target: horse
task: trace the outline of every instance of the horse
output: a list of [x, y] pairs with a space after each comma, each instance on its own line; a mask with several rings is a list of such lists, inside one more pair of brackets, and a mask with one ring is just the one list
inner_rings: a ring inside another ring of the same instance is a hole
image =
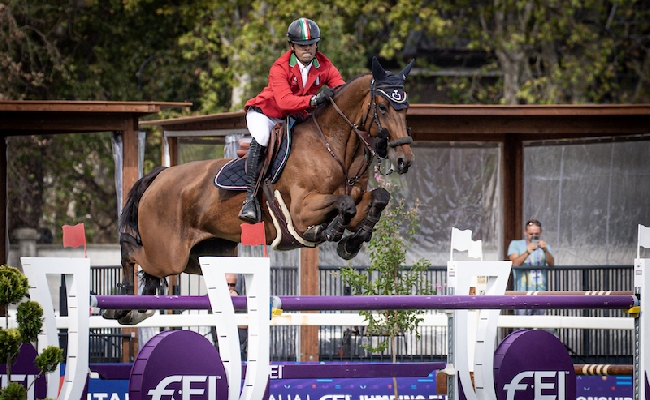
[[[357, 255], [363, 243], [371, 239], [373, 230], [391, 196], [383, 187], [367, 191], [373, 157], [388, 158], [399, 174], [406, 173], [414, 160], [409, 129], [406, 122], [407, 96], [404, 90], [404, 82], [413, 64], [413, 60], [397, 76], [384, 69], [373, 57], [372, 73], [359, 76], [337, 89], [328, 102], [315, 109], [308, 118], [294, 125], [291, 136], [291, 150], [283, 171], [274, 183], [265, 182], [261, 210], [268, 244], [281, 249], [317, 246], [327, 241], [338, 242], [337, 254], [346, 260]], [[238, 213], [246, 192], [217, 189], [213, 183], [214, 176], [231, 159], [214, 159], [192, 162], [171, 167], [157, 167], [135, 183], [128, 195], [119, 223], [123, 282], [118, 285], [120, 294], [134, 294], [134, 264], [141, 265], [142, 294], [155, 294], [165, 282], [165, 277], [182, 273], [201, 274], [198, 258], [202, 256], [235, 256], [242, 231]], [[135, 325], [154, 313], [146, 310], [104, 310], [104, 318], [117, 320], [123, 325]], [[344, 237], [346, 231], [352, 232]]]

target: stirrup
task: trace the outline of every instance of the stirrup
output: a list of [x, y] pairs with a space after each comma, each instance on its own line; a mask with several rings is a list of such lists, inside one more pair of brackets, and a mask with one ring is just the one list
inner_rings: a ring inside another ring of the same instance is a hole
[[252, 197], [244, 200], [242, 207], [238, 215], [239, 219], [245, 222], [253, 224], [260, 222], [261, 216], [261, 210], [259, 202], [256, 197]]

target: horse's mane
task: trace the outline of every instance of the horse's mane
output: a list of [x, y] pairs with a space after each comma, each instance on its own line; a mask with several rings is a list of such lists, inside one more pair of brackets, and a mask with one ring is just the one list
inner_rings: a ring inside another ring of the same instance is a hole
[[[335, 90], [335, 94], [333, 98], [337, 98], [339, 96], [350, 86], [356, 82], [356, 81], [368, 76], [372, 74], [368, 73], [365, 73], [355, 77], [348, 81], [343, 85], [339, 86], [338, 88], [334, 88]], [[312, 113], [325, 108], [331, 105], [329, 102], [325, 102], [312, 111]]]

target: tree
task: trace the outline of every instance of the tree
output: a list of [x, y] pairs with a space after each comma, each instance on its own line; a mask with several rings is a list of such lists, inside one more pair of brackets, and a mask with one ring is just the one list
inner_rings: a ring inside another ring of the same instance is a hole
[[286, 1], [268, 2], [222, 2], [204, 1], [201, 5], [202, 14], [196, 27], [180, 37], [180, 43], [190, 49], [184, 56], [188, 58], [208, 59], [207, 68], [199, 72], [203, 96], [201, 100], [204, 112], [212, 112], [241, 109], [245, 101], [259, 92], [267, 84], [268, 72], [272, 64], [289, 47], [285, 34], [290, 22], [302, 16], [309, 16], [319, 24], [322, 39], [318, 46], [337, 66], [344, 77], [351, 77], [365, 71], [364, 65], [366, 58], [361, 46], [352, 33], [345, 29], [350, 5], [340, 1], [327, 4], [316, 2], [302, 4], [298, 13], [294, 2]]
[[[636, 102], [648, 101], [648, 44], [648, 12], [640, 1], [608, 1], [598, 0], [563, 2], [552, 0], [518, 0], [478, 1], [459, 0], [448, 2], [430, 1], [429, 5], [439, 9], [454, 24], [440, 37], [466, 43], [466, 48], [494, 54], [494, 59], [469, 79], [454, 79], [449, 86], [461, 94], [459, 101], [466, 102], [515, 104], [534, 103]], [[496, 84], [480, 79], [487, 72], [496, 72], [500, 77]]]

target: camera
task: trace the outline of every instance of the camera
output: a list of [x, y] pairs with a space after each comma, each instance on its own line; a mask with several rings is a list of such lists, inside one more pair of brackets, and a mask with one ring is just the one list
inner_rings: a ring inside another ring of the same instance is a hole
[[538, 238], [539, 239], [538, 235], [533, 235], [531, 239], [531, 242], [535, 244], [539, 243], [538, 242]]

